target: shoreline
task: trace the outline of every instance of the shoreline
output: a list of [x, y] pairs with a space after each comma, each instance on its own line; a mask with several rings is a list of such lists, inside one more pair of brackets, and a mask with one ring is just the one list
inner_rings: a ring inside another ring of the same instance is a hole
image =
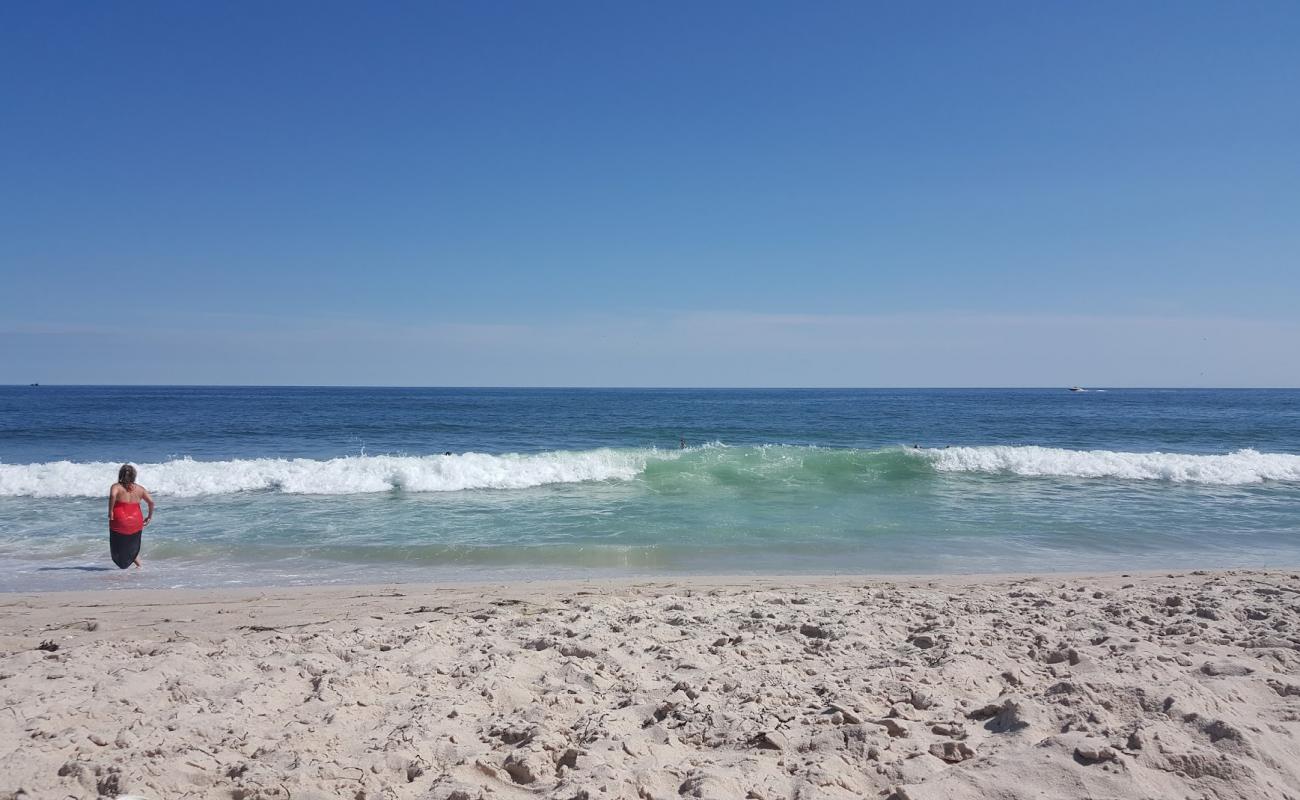
[[[528, 573], [501, 580], [485, 580], [478, 576], [438, 580], [413, 580], [312, 583], [254, 583], [238, 585], [207, 586], [63, 588], [40, 590], [0, 588], [0, 610], [13, 598], [43, 599], [70, 598], [130, 602], [146, 597], [158, 600], [161, 595], [179, 603], [197, 595], [215, 599], [242, 599], [282, 592], [309, 595], [355, 592], [371, 593], [388, 592], [413, 593], [440, 591], [470, 593], [510, 592], [523, 587], [559, 592], [600, 590], [605, 594], [660, 584], [695, 591], [737, 586], [764, 587], [852, 588], [864, 583], [951, 585], [955, 586], [1024, 580], [1073, 580], [1146, 579], [1240, 574], [1289, 575], [1300, 581], [1300, 564], [1275, 566], [1227, 566], [1089, 570], [964, 572], [792, 573], [747, 572], [727, 573], [663, 572], [632, 575], [594, 575], [587, 577], [535, 577]], [[104, 570], [113, 575], [130, 575], [132, 570], [113, 571]]]
[[0, 735], [0, 798], [132, 794], [147, 798], [474, 800], [481, 798], [813, 798], [1140, 797], [1283, 798], [1300, 796], [1300, 572], [1232, 569], [976, 575], [666, 576], [580, 580], [183, 589], [113, 589], [0, 593]]

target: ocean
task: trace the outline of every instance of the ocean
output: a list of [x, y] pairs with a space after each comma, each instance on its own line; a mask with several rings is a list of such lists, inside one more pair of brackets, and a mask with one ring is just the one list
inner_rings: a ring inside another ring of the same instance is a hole
[[[678, 574], [846, 574], [1136, 570], [1300, 566], [1300, 390], [1027, 389], [817, 390], [330, 388], [0, 386], [0, 591], [644, 576]], [[131, 461], [158, 504], [157, 518], [143, 535], [144, 570], [117, 571], [107, 555], [106, 496], [120, 463]]]

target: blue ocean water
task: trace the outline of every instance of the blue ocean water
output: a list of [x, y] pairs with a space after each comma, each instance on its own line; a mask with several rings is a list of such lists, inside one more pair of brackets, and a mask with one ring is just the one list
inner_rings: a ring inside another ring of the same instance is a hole
[[[639, 390], [157, 387], [41, 387], [0, 387], [0, 590], [564, 577], [644, 574], [983, 572], [1299, 565], [1300, 561], [1300, 390]], [[106, 495], [119, 463], [132, 461], [160, 506], [156, 521], [145, 531], [143, 571], [118, 572], [107, 559]]]

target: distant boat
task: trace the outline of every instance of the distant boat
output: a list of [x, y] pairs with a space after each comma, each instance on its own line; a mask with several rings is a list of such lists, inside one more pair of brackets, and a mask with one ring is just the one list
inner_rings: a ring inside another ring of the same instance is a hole
[[1088, 391], [1087, 389], [1077, 386], [1069, 387], [1069, 391], [1074, 392], [1084, 392]]
[[32, 383], [28, 385], [31, 387], [38, 387], [39, 385], [39, 383]]

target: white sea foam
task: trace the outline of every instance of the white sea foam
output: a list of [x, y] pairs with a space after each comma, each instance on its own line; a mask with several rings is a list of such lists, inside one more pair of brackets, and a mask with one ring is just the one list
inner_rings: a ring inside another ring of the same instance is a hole
[[[196, 461], [188, 459], [138, 465], [140, 482], [155, 494], [181, 497], [255, 491], [273, 491], [296, 494], [354, 494], [393, 491], [434, 492], [473, 489], [517, 489], [552, 484], [629, 479], [641, 472], [656, 450], [600, 450], [498, 455], [469, 453], [447, 456], [363, 456], [328, 459], [247, 459], [223, 461]], [[56, 497], [92, 497], [104, 495], [117, 472], [117, 464], [61, 462], [22, 465], [0, 464], [0, 496]], [[665, 452], [658, 457], [673, 457]]]
[[1242, 485], [1268, 481], [1300, 482], [1300, 455], [1257, 452], [1250, 448], [1226, 454], [1210, 455], [1151, 452], [1142, 453], [1099, 450], [1084, 451], [1032, 446], [982, 446], [978, 447], [957, 447], [923, 451], [936, 470], [947, 472], [971, 472], [1034, 476], [1105, 478], [1227, 485]]

